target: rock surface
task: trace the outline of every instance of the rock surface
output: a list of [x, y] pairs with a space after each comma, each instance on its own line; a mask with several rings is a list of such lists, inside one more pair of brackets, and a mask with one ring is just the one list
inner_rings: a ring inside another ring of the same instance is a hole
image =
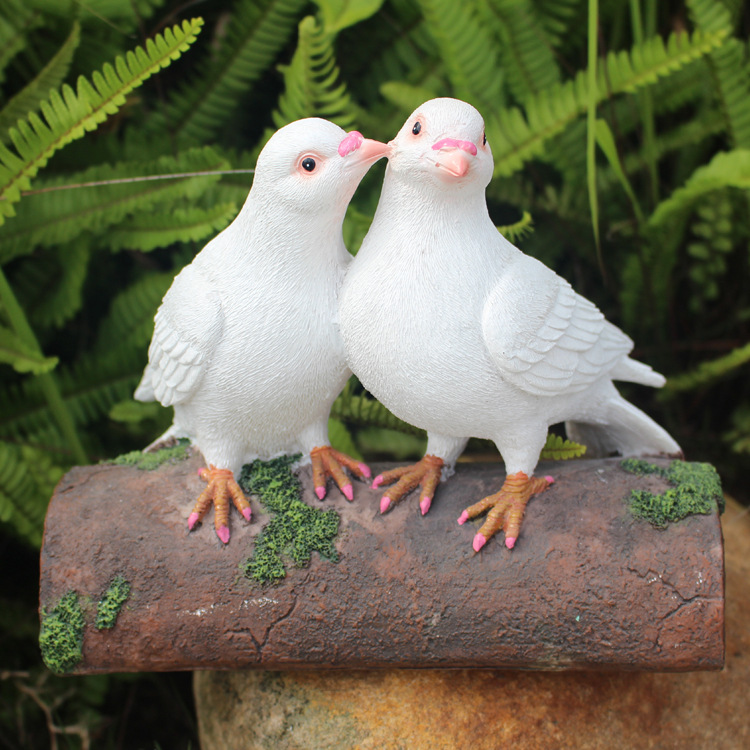
[[514, 748], [518, 750], [615, 750], [680, 748], [726, 750], [750, 747], [750, 715], [747, 710], [747, 687], [750, 683], [750, 514], [731, 501], [723, 518], [725, 541], [727, 601], [727, 662], [724, 671], [670, 674], [623, 672], [535, 672], [484, 670], [361, 670], [197, 672], [194, 679], [202, 750], [231, 750], [240, 747], [250, 750], [437, 750]]
[[[378, 513], [381, 493], [356, 482], [353, 504], [332, 488], [323, 504], [314, 496], [308, 468], [301, 471], [306, 503], [341, 513], [337, 564], [314, 555], [309, 568], [291, 568], [280, 585], [263, 587], [241, 576], [240, 565], [252, 552], [254, 538], [268, 519], [252, 499], [255, 517], [249, 526], [232, 510], [232, 540], [225, 547], [215, 536], [211, 521], [189, 534], [186, 520], [204, 483], [197, 477], [198, 457], [148, 472], [118, 465], [77, 468], [62, 478], [49, 507], [42, 553], [41, 606], [47, 611], [71, 590], [77, 592], [87, 614], [82, 659], [73, 670], [77, 673], [203, 669], [331, 667], [344, 668], [405, 667], [688, 670], [720, 668], [724, 657], [724, 602], [721, 533], [717, 514], [690, 517], [661, 531], [632, 516], [625, 499], [633, 487], [664, 490], [664, 479], [627, 474], [616, 459], [562, 462], [540, 467], [540, 473], [553, 473], [556, 484], [530, 502], [517, 546], [509, 552], [498, 535], [476, 555], [470, 543], [481, 521], [456, 525], [461, 509], [499, 488], [504, 476], [498, 464], [461, 464], [455, 477], [440, 487], [428, 516], [421, 516], [416, 498], [409, 498], [385, 515]], [[130, 593], [112, 629], [99, 631], [93, 626], [95, 603], [117, 575], [130, 584]], [[374, 678], [383, 684], [397, 678], [391, 673]], [[495, 679], [473, 675], [468, 681]]]

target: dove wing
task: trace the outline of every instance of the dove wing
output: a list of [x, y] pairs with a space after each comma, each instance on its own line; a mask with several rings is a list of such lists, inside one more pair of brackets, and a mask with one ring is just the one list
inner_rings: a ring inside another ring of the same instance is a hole
[[610, 371], [634, 347], [631, 339], [607, 321], [595, 305], [575, 292], [567, 282], [541, 263], [526, 255], [519, 255], [505, 268], [501, 277], [491, 290], [483, 309], [482, 324], [485, 343], [503, 378], [522, 390], [535, 395], [545, 396], [573, 394], [581, 391]]
[[164, 406], [180, 404], [190, 398], [197, 390], [204, 376], [211, 354], [223, 335], [224, 318], [219, 294], [211, 289], [210, 282], [191, 264], [185, 268], [175, 279], [155, 316], [155, 329], [149, 349], [149, 361], [135, 396], [141, 400], [157, 400]]

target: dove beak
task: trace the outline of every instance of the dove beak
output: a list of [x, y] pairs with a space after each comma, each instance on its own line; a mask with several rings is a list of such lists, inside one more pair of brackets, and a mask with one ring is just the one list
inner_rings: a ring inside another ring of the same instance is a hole
[[464, 177], [469, 171], [471, 164], [471, 158], [477, 155], [477, 149], [475, 144], [469, 141], [463, 141], [451, 138], [445, 138], [433, 144], [432, 149], [438, 152], [435, 161], [437, 167], [444, 171], [448, 176], [459, 179]]
[[362, 165], [371, 165], [379, 159], [389, 154], [391, 148], [389, 144], [385, 144], [375, 140], [365, 138], [357, 131], [352, 131], [343, 139], [339, 145], [338, 150], [339, 155], [345, 158], [354, 154], [353, 162]]

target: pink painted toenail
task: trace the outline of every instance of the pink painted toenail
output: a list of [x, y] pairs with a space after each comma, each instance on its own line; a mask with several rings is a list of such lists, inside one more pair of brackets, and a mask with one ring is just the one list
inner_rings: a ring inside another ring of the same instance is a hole
[[466, 510], [464, 510], [461, 515], [458, 519], [457, 521], [459, 525], [463, 525], [468, 519], [469, 518], [468, 514]]
[[382, 484], [383, 480], [383, 476], [384, 475], [380, 474], [373, 480], [372, 487], [374, 489], [376, 489]]
[[516, 542], [516, 538], [512, 537], [506, 537], [505, 542], [505, 544], [508, 549], [512, 549], [514, 546]]
[[391, 505], [391, 500], [385, 495], [381, 500], [380, 506], [380, 510], [381, 514], [386, 512]]
[[485, 536], [480, 533], [477, 533], [474, 538], [473, 543], [473, 548], [475, 552], [479, 552], [484, 545], [486, 544], [487, 540]]
[[321, 500], [325, 497], [326, 493], [326, 489], [324, 486], [320, 486], [315, 488], [315, 490], [317, 497]]
[[227, 544], [230, 538], [230, 532], [228, 526], [220, 526], [216, 531], [217, 535], [224, 544]]
[[347, 484], [342, 487], [341, 490], [344, 495], [349, 501], [353, 501], [353, 488], [351, 484]]
[[420, 502], [420, 506], [422, 515], [425, 515], [429, 510], [431, 506], [432, 498], [428, 497], [424, 497]]
[[364, 477], [369, 479], [371, 476], [371, 469], [365, 464], [360, 462], [358, 465], [359, 470], [361, 471], [364, 476]]
[[247, 522], [251, 520], [252, 512], [250, 508], [245, 508], [242, 510], [242, 514]]
[[195, 512], [190, 514], [188, 521], [188, 528], [192, 531], [199, 519], [199, 514]]

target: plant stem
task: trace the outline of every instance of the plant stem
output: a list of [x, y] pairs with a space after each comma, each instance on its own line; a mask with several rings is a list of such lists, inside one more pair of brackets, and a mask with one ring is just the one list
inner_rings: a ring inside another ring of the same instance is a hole
[[598, 221], [598, 199], [596, 187], [596, 113], [597, 91], [597, 53], [598, 31], [598, 0], [589, 0], [588, 7], [588, 27], [587, 116], [587, 177], [589, 201], [598, 262], [602, 276], [606, 277], [601, 251]]
[[[74, 459], [77, 463], [84, 464], [88, 463], [88, 458], [77, 433], [74, 422], [60, 392], [57, 382], [52, 373], [46, 373], [37, 376], [40, 387], [55, 420], [72, 453]], [[3, 272], [0, 267], [0, 305], [4, 308], [11, 326], [17, 335], [30, 347], [42, 357], [42, 352], [35, 335]]]

